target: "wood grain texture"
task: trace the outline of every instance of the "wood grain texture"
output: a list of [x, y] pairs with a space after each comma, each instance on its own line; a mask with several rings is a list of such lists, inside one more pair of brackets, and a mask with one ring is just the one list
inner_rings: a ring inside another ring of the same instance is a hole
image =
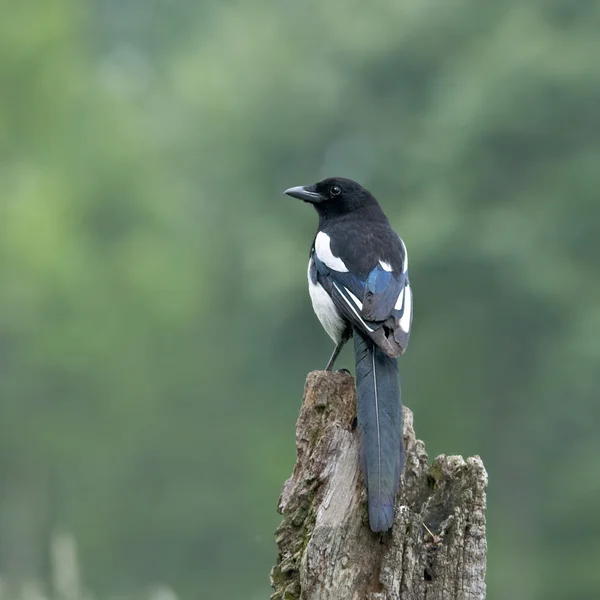
[[487, 475], [480, 457], [438, 456], [430, 466], [423, 442], [415, 438], [412, 412], [404, 407], [404, 437], [407, 459], [397, 500], [394, 525], [390, 533], [374, 534], [369, 530], [364, 486], [359, 464], [358, 436], [355, 427], [356, 409], [354, 379], [346, 374], [317, 371], [307, 375], [304, 400], [296, 429], [297, 460], [292, 475], [284, 484], [278, 508], [284, 519], [276, 533], [278, 549], [277, 563], [271, 572], [272, 600], [484, 600], [485, 593], [486, 546], [485, 513]]

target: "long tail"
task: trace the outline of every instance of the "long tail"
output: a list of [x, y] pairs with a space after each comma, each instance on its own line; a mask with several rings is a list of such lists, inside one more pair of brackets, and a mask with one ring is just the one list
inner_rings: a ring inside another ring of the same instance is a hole
[[397, 359], [390, 358], [367, 337], [354, 327], [355, 372], [357, 395], [357, 416], [360, 439], [361, 464], [367, 488], [370, 527], [372, 531], [385, 531], [392, 527], [395, 497], [399, 487], [400, 475], [404, 465], [404, 453], [402, 435], [402, 411]]

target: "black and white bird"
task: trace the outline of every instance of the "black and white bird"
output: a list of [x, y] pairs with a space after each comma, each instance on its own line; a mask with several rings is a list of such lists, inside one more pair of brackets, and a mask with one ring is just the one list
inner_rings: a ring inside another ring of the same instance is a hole
[[345, 178], [329, 178], [313, 185], [288, 188], [284, 193], [312, 204], [319, 215], [318, 230], [311, 247], [308, 268], [308, 285], [314, 311], [323, 327], [336, 345], [326, 369], [331, 370], [340, 351], [351, 336], [354, 340], [355, 372], [357, 395], [357, 416], [361, 450], [361, 464], [367, 488], [370, 528], [374, 531], [386, 531], [393, 525], [394, 503], [404, 463], [401, 398], [397, 359], [407, 348], [412, 322], [412, 292], [409, 284], [407, 251], [402, 239], [394, 232], [376, 199], [358, 183]]

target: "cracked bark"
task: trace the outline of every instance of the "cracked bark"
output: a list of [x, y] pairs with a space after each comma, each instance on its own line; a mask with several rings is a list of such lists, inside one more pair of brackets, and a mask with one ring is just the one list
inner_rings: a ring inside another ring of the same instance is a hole
[[397, 500], [394, 527], [386, 534], [374, 534], [369, 529], [363, 480], [359, 465], [358, 435], [354, 428], [356, 411], [354, 379], [346, 374], [317, 371], [309, 374], [306, 382], [304, 400], [296, 429], [297, 460], [292, 475], [284, 484], [278, 508], [284, 518], [276, 533], [278, 552], [277, 562], [271, 572], [272, 600], [483, 600], [485, 596], [486, 542], [485, 531], [485, 511], [487, 475], [480, 458], [440, 455], [430, 466], [423, 442], [415, 437], [412, 412], [405, 407], [403, 414], [406, 463]]

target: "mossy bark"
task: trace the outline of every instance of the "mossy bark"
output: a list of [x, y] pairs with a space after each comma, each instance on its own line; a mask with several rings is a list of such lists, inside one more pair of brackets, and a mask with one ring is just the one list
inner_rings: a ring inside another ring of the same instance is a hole
[[439, 456], [430, 466], [423, 442], [415, 438], [412, 412], [405, 407], [403, 414], [406, 463], [397, 500], [394, 527], [386, 534], [374, 534], [369, 530], [363, 479], [360, 474], [354, 379], [347, 374], [311, 372], [306, 381], [304, 400], [296, 430], [297, 459], [292, 476], [284, 484], [278, 507], [284, 518], [275, 536], [279, 551], [276, 566], [271, 570], [272, 600], [483, 600], [485, 596], [486, 543], [485, 532], [485, 493], [487, 475], [480, 457]]

